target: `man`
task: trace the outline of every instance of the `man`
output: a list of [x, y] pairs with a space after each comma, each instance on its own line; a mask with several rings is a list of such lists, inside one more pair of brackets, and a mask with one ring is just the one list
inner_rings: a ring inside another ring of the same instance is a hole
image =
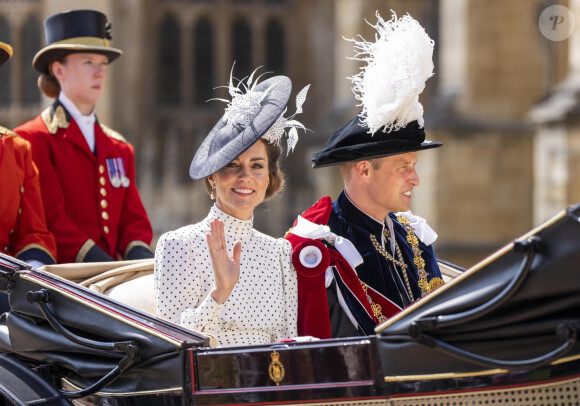
[[[32, 160], [30, 144], [25, 140], [6, 128], [0, 126], [0, 249], [2, 253], [15, 257], [30, 264], [35, 268], [48, 264], [54, 264], [56, 256], [56, 243], [51, 233], [47, 231], [43, 210], [37, 169]], [[13, 53], [10, 45], [0, 42], [0, 66], [10, 59]], [[1, 314], [9, 309], [7, 294], [0, 291], [0, 310]]]
[[42, 195], [48, 227], [57, 239], [59, 263], [106, 261], [121, 259], [152, 258], [153, 254], [149, 246], [152, 239], [152, 228], [135, 184], [134, 149], [122, 136], [96, 121], [94, 109], [105, 82], [107, 65], [123, 53], [109, 45], [110, 26], [104, 14], [91, 10], [74, 10], [56, 14], [46, 19], [44, 23], [47, 45], [37, 53], [33, 61], [34, 68], [41, 73], [38, 85], [45, 95], [56, 98], [54, 104], [37, 117], [14, 130], [31, 142], [34, 161], [39, 169]]
[[[47, 264], [53, 264], [56, 256], [56, 245], [53, 237], [46, 227], [39, 186], [38, 171], [33, 163], [29, 143], [11, 131], [0, 126], [0, 247], [3, 253], [10, 255], [27, 262], [37, 267]], [[7, 44], [0, 42], [0, 66], [12, 57], [12, 47]]]
[[[314, 168], [339, 164], [345, 187], [339, 197], [331, 204], [329, 198], [323, 199], [300, 216], [313, 223], [329, 225], [332, 244], [327, 243], [330, 253], [330, 267], [326, 272], [325, 282], [328, 310], [322, 321], [319, 316], [314, 323], [305, 323], [299, 334], [338, 337], [373, 333], [376, 326], [415, 301], [428, 294], [443, 283], [431, 244], [437, 235], [421, 219], [405, 212], [410, 211], [413, 189], [420, 184], [415, 168], [418, 151], [438, 147], [443, 144], [426, 141], [423, 126], [422, 108], [417, 99], [433, 69], [432, 59], [433, 43], [419, 24], [408, 15], [385, 22], [377, 15], [379, 21], [375, 27], [379, 33], [375, 43], [355, 42], [360, 56], [369, 63], [353, 79], [355, 95], [362, 102], [363, 111], [331, 135], [323, 149], [312, 157]], [[302, 283], [299, 276], [299, 314], [306, 320], [325, 306], [310, 293], [300, 290], [301, 283], [309, 284], [308, 290], [316, 289], [311, 280]], [[360, 260], [347, 258], [348, 250], [340, 252], [339, 257], [345, 257], [346, 261], [338, 261], [335, 246], [336, 237], [348, 238], [360, 255]], [[319, 328], [325, 322], [330, 326], [326, 330]], [[292, 232], [304, 235], [302, 230]]]

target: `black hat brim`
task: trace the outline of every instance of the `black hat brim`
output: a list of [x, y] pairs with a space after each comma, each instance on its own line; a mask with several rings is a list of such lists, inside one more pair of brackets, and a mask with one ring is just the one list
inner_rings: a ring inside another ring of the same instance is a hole
[[12, 56], [13, 52], [12, 47], [8, 44], [1, 42], [0, 43], [0, 66], [7, 62]]
[[119, 49], [106, 46], [95, 46], [80, 44], [52, 44], [39, 51], [35, 56], [33, 60], [33, 65], [34, 69], [41, 73], [48, 73], [50, 63], [54, 61], [59, 60], [72, 53], [95, 53], [105, 55], [110, 63], [123, 54], [123, 52]]
[[424, 129], [418, 125], [416, 121], [409, 123], [403, 128], [384, 133], [381, 129], [370, 135], [368, 127], [361, 126], [359, 116], [356, 116], [338, 130], [333, 133], [321, 151], [312, 156], [313, 168], [317, 168], [362, 160], [378, 158], [425, 150], [439, 147], [444, 145], [440, 142], [426, 141]]
[[198, 149], [192, 161], [190, 168], [190, 178], [195, 179], [201, 179], [213, 174], [224, 167], [248, 149], [261, 138], [283, 113], [290, 96], [292, 84], [289, 78], [285, 76], [274, 76], [257, 85], [253, 90], [261, 92], [271, 89], [262, 102], [260, 111], [252, 120], [250, 124], [244, 127], [227, 122], [222, 117], [206, 137]]

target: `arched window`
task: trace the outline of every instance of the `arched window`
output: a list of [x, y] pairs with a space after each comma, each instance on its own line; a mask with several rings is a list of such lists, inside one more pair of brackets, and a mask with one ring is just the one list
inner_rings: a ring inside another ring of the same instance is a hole
[[21, 75], [22, 105], [35, 105], [40, 103], [41, 98], [41, 94], [37, 84], [38, 74], [32, 66], [32, 62], [35, 55], [41, 47], [41, 31], [42, 23], [35, 16], [29, 16], [23, 24], [20, 32], [22, 48], [18, 51], [21, 53]]
[[204, 104], [208, 99], [212, 98], [214, 83], [214, 71], [213, 38], [213, 30], [211, 25], [207, 18], [202, 18], [197, 23], [194, 29], [194, 48], [193, 52], [194, 56], [194, 76], [193, 80], [194, 86], [194, 100], [196, 104]]
[[276, 74], [281, 74], [285, 73], [285, 59], [286, 51], [284, 30], [280, 23], [272, 19], [268, 24], [266, 28], [265, 42], [266, 58], [266, 70], [274, 72]]
[[158, 33], [157, 85], [157, 101], [166, 105], [175, 105], [181, 103], [180, 86], [181, 60], [180, 54], [181, 44], [180, 29], [177, 19], [173, 16], [167, 16], [160, 25]]
[[[11, 101], [11, 94], [10, 77], [11, 71], [10, 62], [0, 67], [0, 106], [8, 106]], [[2, 16], [0, 16], [0, 37], [2, 41], [11, 44], [9, 26], [7, 20]]]
[[252, 61], [252, 48], [251, 29], [246, 20], [240, 20], [235, 23], [232, 33], [233, 54], [235, 63], [234, 74], [236, 77], [240, 79], [251, 74], [252, 70], [254, 69]]

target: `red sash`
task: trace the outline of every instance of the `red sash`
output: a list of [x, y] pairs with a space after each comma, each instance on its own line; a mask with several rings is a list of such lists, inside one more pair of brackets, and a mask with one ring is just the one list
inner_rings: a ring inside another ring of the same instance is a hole
[[[401, 311], [398, 306], [370, 287], [365, 291], [355, 271], [344, 257], [336, 249], [330, 249], [320, 241], [301, 237], [289, 232], [285, 238], [291, 242], [293, 249], [292, 261], [298, 275], [298, 335], [303, 336], [312, 336], [320, 338], [331, 338], [331, 331], [325, 283], [325, 273], [328, 266], [332, 266], [338, 273], [343, 283], [364, 310], [365, 316], [371, 318], [376, 325], [378, 322], [368, 297], [369, 296], [375, 307], [380, 306], [381, 314], [388, 318]], [[300, 215], [304, 218], [316, 224], [327, 225], [333, 207], [330, 197], [324, 197]], [[322, 258], [319, 264], [315, 267], [310, 268], [303, 265], [300, 260], [300, 252], [304, 249], [312, 249], [312, 245], [322, 252]]]

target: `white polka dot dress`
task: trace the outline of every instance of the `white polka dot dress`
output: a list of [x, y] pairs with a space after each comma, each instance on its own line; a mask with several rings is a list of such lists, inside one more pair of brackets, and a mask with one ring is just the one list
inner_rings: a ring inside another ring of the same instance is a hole
[[[157, 244], [155, 256], [155, 292], [158, 316], [192, 329], [214, 335], [223, 346], [260, 344], [277, 342], [281, 339], [295, 337], [297, 333], [297, 276], [291, 262], [292, 247], [288, 241], [270, 237], [253, 229], [253, 218], [243, 221], [225, 214], [214, 205], [205, 220], [162, 235]], [[230, 256], [236, 240], [242, 241], [240, 277], [230, 296], [224, 304], [219, 305], [209, 296], [214, 284], [214, 275], [205, 235], [210, 231], [210, 222], [214, 217], [224, 222], [227, 249]]]

